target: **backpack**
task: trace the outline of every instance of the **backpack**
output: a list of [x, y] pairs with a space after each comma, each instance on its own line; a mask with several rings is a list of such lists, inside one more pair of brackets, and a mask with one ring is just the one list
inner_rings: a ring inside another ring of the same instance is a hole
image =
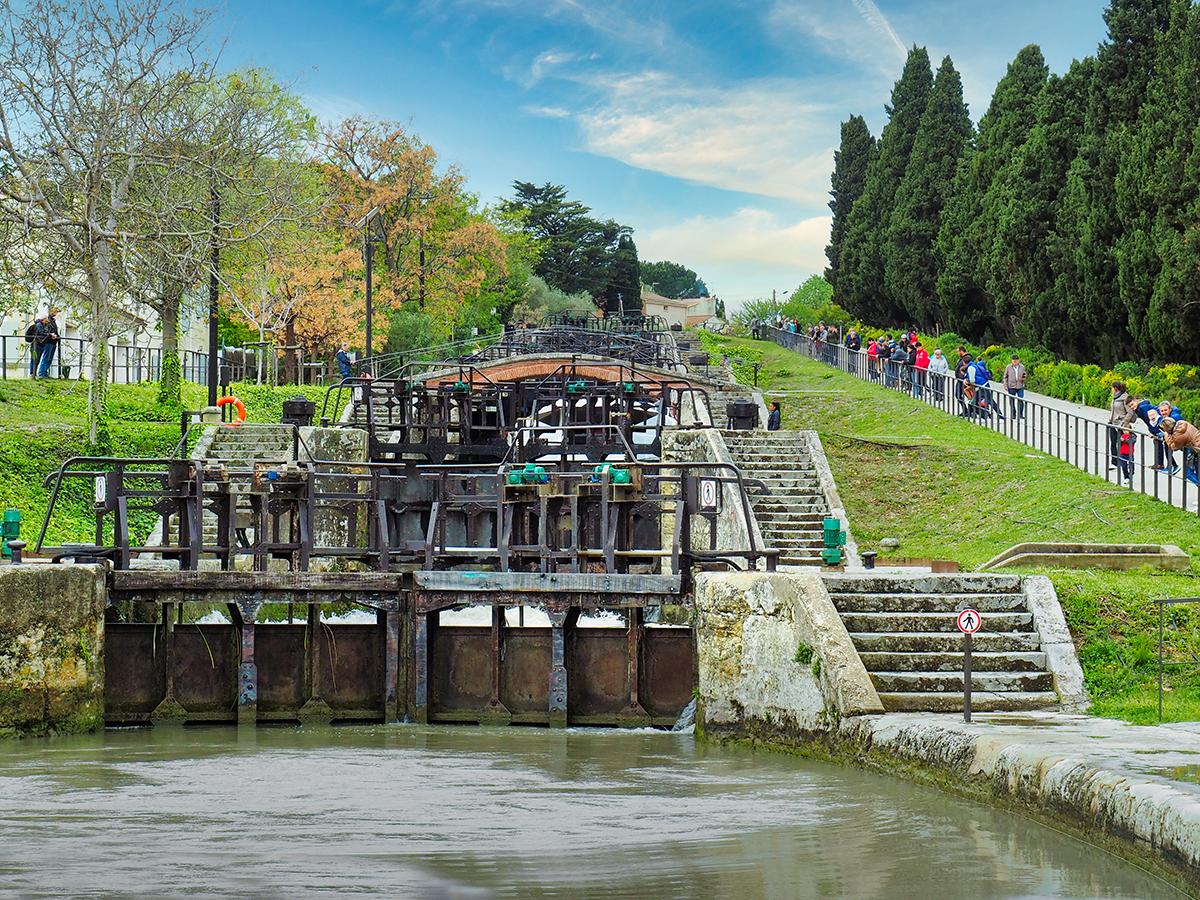
[[990, 375], [986, 366], [982, 360], [976, 360], [971, 364], [974, 368], [974, 384], [981, 386], [986, 386], [990, 380]]
[[25, 343], [34, 343], [38, 332], [38, 321], [34, 320], [28, 327], [25, 333], [24, 337]]

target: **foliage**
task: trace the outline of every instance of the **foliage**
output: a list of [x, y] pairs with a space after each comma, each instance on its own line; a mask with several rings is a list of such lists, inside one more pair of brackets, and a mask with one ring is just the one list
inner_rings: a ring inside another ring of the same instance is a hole
[[[825, 251], [830, 264], [824, 276], [836, 295], [842, 247], [847, 232], [849, 216], [854, 203], [863, 193], [868, 169], [876, 154], [877, 146], [862, 116], [851, 116], [849, 120], [842, 123], [840, 148], [834, 154], [835, 167], [831, 179], [831, 199], [828, 204], [832, 214], [830, 242]], [[841, 302], [840, 294], [836, 299]]]
[[668, 261], [652, 262], [641, 261], [640, 266], [641, 281], [661, 296], [673, 299], [704, 297], [708, 296], [708, 291], [703, 281], [694, 271], [680, 264]]
[[913, 143], [911, 156], [897, 191], [887, 228], [884, 232], [885, 284], [893, 299], [896, 310], [905, 314], [906, 320], [930, 327], [937, 319], [936, 284], [942, 261], [937, 243], [942, 211], [948, 197], [960, 155], [974, 133], [962, 96], [961, 78], [947, 55], [939, 68]]
[[594, 311], [594, 304], [591, 296], [585, 292], [569, 295], [560, 290], [548, 286], [543, 279], [535, 275], [530, 275], [527, 282], [525, 295], [513, 310], [512, 317], [515, 321], [525, 323], [536, 323], [544, 317], [572, 310]]
[[598, 305], [610, 312], [640, 309], [640, 272], [630, 229], [611, 220], [602, 221], [589, 217], [590, 208], [575, 200], [568, 200], [565, 186], [547, 183], [539, 187], [532, 183], [516, 181], [514, 185], [515, 199], [501, 203], [501, 210], [521, 215], [523, 228], [537, 243], [541, 255], [533, 271], [550, 286], [567, 294], [586, 292], [595, 298]]
[[507, 277], [506, 243], [494, 221], [477, 209], [477, 199], [465, 189], [460, 171], [453, 165], [439, 172], [436, 151], [400, 124], [353, 117], [325, 131], [322, 142], [325, 176], [331, 199], [325, 223], [339, 236], [339, 243], [320, 247], [323, 272], [316, 287], [333, 299], [344, 323], [361, 321], [361, 317], [347, 311], [363, 309], [360, 291], [365, 281], [364, 240], [374, 243], [375, 326], [385, 326], [392, 309], [410, 301], [427, 310], [438, 333], [450, 337], [465, 306], [476, 306], [495, 284]]
[[915, 47], [909, 52], [901, 78], [895, 84], [887, 110], [889, 119], [880, 137], [877, 154], [869, 164], [861, 197], [854, 203], [847, 220], [846, 233], [839, 258], [840, 268], [837, 275], [839, 299], [854, 316], [869, 320], [889, 322], [897, 321], [902, 315], [886, 285], [884, 248], [897, 193], [904, 178], [917, 134], [933, 85], [933, 77], [926, 49]]

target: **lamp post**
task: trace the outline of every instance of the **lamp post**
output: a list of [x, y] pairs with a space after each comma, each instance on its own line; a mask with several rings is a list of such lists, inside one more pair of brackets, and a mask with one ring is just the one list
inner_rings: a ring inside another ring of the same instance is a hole
[[379, 238], [385, 237], [379, 219], [381, 210], [375, 206], [361, 219], [356, 223], [355, 227], [362, 229], [364, 241], [365, 275], [365, 284], [366, 296], [365, 305], [366, 321], [365, 350], [364, 359], [369, 362], [372, 356], [373, 302], [372, 287], [373, 247], [371, 231], [375, 230]]

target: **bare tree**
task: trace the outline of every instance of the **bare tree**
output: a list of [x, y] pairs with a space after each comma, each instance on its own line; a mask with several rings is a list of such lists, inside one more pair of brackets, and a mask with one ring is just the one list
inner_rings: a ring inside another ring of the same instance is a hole
[[202, 107], [190, 101], [199, 85], [211, 82], [217, 54], [209, 51], [210, 11], [189, 9], [171, 0], [75, 0], [71, 5], [54, 0], [0, 0], [0, 19], [4, 28], [0, 65], [0, 218], [9, 225], [10, 254], [33, 280], [79, 298], [85, 308], [95, 359], [89, 393], [89, 438], [95, 442], [104, 413], [107, 356], [105, 343], [113, 331], [112, 306], [142, 247], [171, 232], [174, 210], [160, 210], [155, 192], [135, 190], [135, 185], [155, 170], [164, 178], [184, 160], [201, 123], [195, 117]]

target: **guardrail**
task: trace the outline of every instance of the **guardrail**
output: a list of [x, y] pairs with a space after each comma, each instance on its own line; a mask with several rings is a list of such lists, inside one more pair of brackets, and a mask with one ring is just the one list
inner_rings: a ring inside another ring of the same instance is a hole
[[1124, 429], [1044, 403], [1036, 398], [1012, 396], [996, 381], [977, 391], [950, 373], [943, 376], [897, 363], [868, 358], [866, 351], [852, 351], [841, 345], [815, 341], [805, 335], [768, 327], [767, 338], [787, 349], [802, 353], [851, 375], [909, 395], [951, 415], [956, 415], [1106, 480], [1191, 512], [1197, 512], [1200, 492], [1196, 479], [1200, 455], [1187, 450], [1170, 452], [1162, 441], [1147, 433], [1128, 429], [1130, 441], [1120, 441]]

